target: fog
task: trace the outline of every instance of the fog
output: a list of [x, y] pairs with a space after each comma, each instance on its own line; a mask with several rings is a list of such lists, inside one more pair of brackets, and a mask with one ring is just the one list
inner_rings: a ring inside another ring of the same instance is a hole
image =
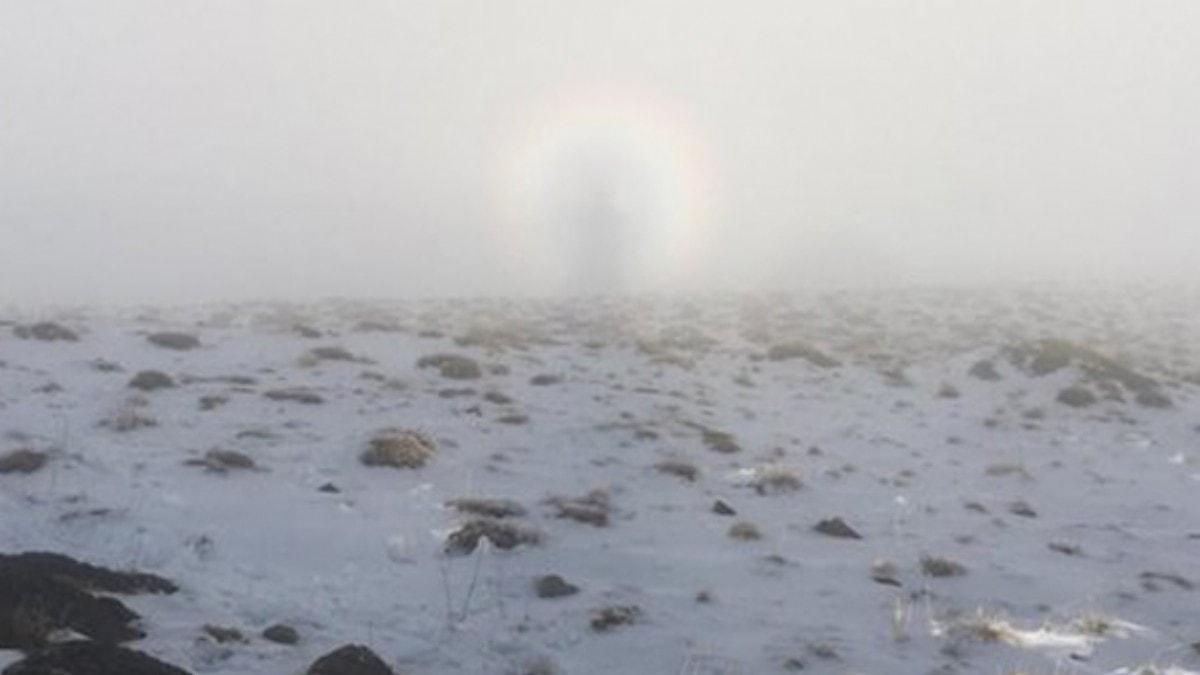
[[0, 0], [0, 302], [67, 303], [354, 296], [385, 297], [667, 291], [861, 285], [1196, 283], [1200, 238], [1200, 3], [1107, 1], [753, 2], [325, 2]]

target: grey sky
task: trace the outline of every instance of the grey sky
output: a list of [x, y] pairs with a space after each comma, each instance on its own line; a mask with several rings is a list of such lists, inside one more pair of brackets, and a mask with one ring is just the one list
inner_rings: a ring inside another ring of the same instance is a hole
[[[609, 2], [571, 0], [467, 2], [332, 2], [0, 0], [0, 302], [69, 302], [348, 295], [381, 296], [566, 292], [596, 288], [788, 287], [813, 284], [1137, 280], [1196, 283], [1200, 252], [1200, 2], [1031, 1]], [[581, 213], [598, 194], [612, 196], [596, 213]]]

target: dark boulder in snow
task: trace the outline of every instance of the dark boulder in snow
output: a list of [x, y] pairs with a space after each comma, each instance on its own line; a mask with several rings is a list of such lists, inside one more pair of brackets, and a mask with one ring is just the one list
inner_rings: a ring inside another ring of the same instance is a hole
[[40, 469], [46, 464], [48, 457], [47, 453], [26, 449], [19, 449], [0, 456], [0, 474], [19, 473], [32, 473]]
[[346, 645], [317, 659], [306, 672], [306, 675], [395, 675], [393, 670], [369, 648], [361, 645]]
[[555, 574], [549, 574], [537, 578], [534, 583], [535, 592], [538, 597], [544, 599], [551, 599], [564, 597], [572, 595], [579, 591], [579, 587], [568, 582], [559, 575]]
[[114, 645], [88, 641], [73, 641], [47, 647], [34, 652], [23, 660], [9, 666], [3, 671], [3, 675], [189, 675], [187, 671], [159, 660], [142, 652]]
[[145, 370], [137, 373], [130, 381], [127, 386], [144, 391], [152, 391], [167, 388], [172, 388], [176, 386], [174, 381], [168, 374], [155, 370]]
[[861, 535], [847, 524], [844, 520], [839, 517], [834, 517], [820, 521], [812, 528], [817, 532], [834, 538], [862, 539]]
[[14, 335], [21, 339], [30, 339], [42, 341], [65, 341], [74, 342], [79, 340], [78, 335], [72, 330], [54, 322], [40, 322], [34, 324], [17, 326], [13, 329]]
[[147, 340], [152, 344], [164, 348], [182, 351], [191, 350], [200, 347], [200, 340], [195, 336], [187, 333], [169, 331], [165, 332], [159, 332], [148, 335]]

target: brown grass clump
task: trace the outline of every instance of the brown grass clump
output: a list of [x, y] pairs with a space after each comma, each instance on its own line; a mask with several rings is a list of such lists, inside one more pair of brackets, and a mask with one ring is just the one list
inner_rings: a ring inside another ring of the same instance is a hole
[[541, 542], [542, 538], [541, 534], [535, 530], [522, 528], [512, 524], [488, 518], [479, 518], [467, 522], [448, 536], [444, 549], [446, 555], [466, 555], [475, 551], [481, 539], [485, 538], [494, 546], [503, 550], [510, 550], [520, 545], [535, 545]]
[[762, 534], [755, 524], [746, 521], [742, 521], [732, 525], [727, 532], [728, 536], [736, 540], [745, 541], [752, 541], [762, 539]]
[[203, 458], [188, 460], [184, 464], [203, 467], [210, 471], [223, 474], [233, 470], [252, 470], [257, 468], [256, 463], [248, 455], [235, 451], [218, 449], [214, 448], [206, 452]]
[[920, 562], [920, 567], [923, 574], [930, 577], [939, 578], [955, 577], [964, 576], [967, 572], [967, 568], [960, 563], [946, 558], [926, 555], [921, 557]]
[[590, 622], [591, 628], [597, 632], [606, 632], [615, 627], [632, 624], [641, 616], [641, 609], [633, 604], [626, 606], [608, 606], [593, 610]]
[[405, 429], [393, 429], [382, 431], [369, 441], [367, 449], [360, 454], [359, 460], [366, 466], [389, 466], [399, 468], [421, 468], [436, 454], [436, 446], [432, 439], [416, 431]]
[[654, 465], [654, 468], [661, 473], [676, 476], [690, 482], [694, 482], [697, 478], [699, 474], [699, 470], [695, 465], [685, 461], [679, 460], [664, 460]]
[[324, 399], [318, 394], [308, 389], [297, 387], [291, 388], [275, 389], [264, 392], [264, 396], [271, 400], [285, 402], [293, 402], [308, 405], [316, 405], [324, 403]]
[[789, 468], [777, 466], [769, 466], [760, 470], [751, 485], [760, 494], [791, 492], [801, 489], [803, 485], [797, 472]]
[[569, 519], [599, 527], [606, 527], [609, 523], [609, 514], [611, 510], [609, 495], [605, 489], [595, 489], [585, 495], [573, 498], [559, 497], [552, 497], [545, 502], [559, 509], [556, 517]]
[[513, 500], [507, 499], [477, 498], [461, 498], [452, 500], [446, 502], [446, 506], [454, 508], [460, 512], [492, 518], [518, 517], [526, 515], [526, 509], [519, 503]]
[[464, 380], [471, 379], [479, 379], [482, 375], [482, 370], [478, 362], [468, 357], [451, 354], [435, 354], [422, 357], [417, 361], [417, 367], [421, 369], [430, 368], [436, 368], [442, 376], [448, 379]]
[[822, 368], [834, 368], [840, 366], [840, 362], [832, 358], [808, 344], [797, 342], [788, 342], [774, 345], [768, 349], [766, 356], [768, 360], [779, 361], [800, 358], [815, 366]]

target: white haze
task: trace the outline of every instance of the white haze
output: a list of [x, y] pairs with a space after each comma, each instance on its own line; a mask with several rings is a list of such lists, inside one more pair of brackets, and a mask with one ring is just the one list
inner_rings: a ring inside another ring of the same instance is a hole
[[[375, 297], [803, 287], [825, 285], [1195, 282], [1200, 250], [1200, 11], [1198, 2], [1027, 1], [607, 2], [572, 0], [481, 2], [353, 2], [0, 0], [0, 302], [124, 302], [349, 295]], [[537, 143], [550, 111], [606, 100], [633, 101], [633, 110], [659, 110], [695, 153], [703, 180], [668, 195], [690, 160], [657, 166], [656, 139], [630, 136], [567, 149], [550, 163], [536, 207], [514, 210], [510, 183], [525, 143]], [[679, 274], [657, 274], [657, 259]], [[670, 230], [675, 239], [642, 235]]]

